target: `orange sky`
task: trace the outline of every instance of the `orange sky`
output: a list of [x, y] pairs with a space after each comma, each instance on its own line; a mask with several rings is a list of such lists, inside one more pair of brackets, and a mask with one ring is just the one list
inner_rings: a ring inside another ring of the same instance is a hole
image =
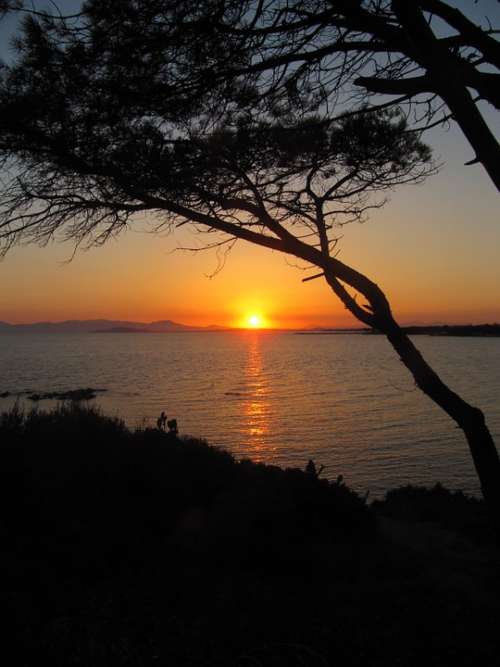
[[[358, 326], [321, 279], [302, 284], [303, 273], [289, 264], [277, 253], [239, 243], [229, 258], [224, 270], [212, 279], [205, 277], [217, 267], [215, 253], [170, 253], [177, 243], [192, 245], [193, 237], [155, 237], [140, 231], [141, 225], [103, 247], [78, 253], [71, 263], [64, 263], [73, 253], [70, 245], [53, 244], [47, 248], [14, 248], [4, 261], [0, 261], [0, 320], [14, 323], [50, 320], [104, 318], [143, 321], [170, 319], [193, 325], [240, 325], [251, 312], [260, 313], [271, 327], [325, 326]], [[419, 187], [404, 187], [393, 194], [391, 202], [365, 225], [350, 225], [343, 230], [340, 258], [376, 281], [385, 291], [401, 323], [435, 323], [500, 322], [500, 221], [498, 195], [481, 166], [463, 166], [475, 156], [456, 127], [446, 132], [441, 126], [424, 135], [425, 140], [434, 148], [436, 160], [445, 163], [442, 172]], [[481, 106], [493, 131], [500, 133], [499, 115]], [[0, 55], [8, 56], [7, 40], [0, 41]], [[9, 34], [9, 21], [3, 21], [4, 34]]]
[[[239, 243], [229, 258], [224, 270], [212, 279], [206, 278], [218, 264], [214, 253], [170, 253], [177, 243], [192, 245], [193, 238], [184, 236], [160, 238], [140, 232], [140, 223], [131, 231], [101, 248], [78, 253], [71, 263], [64, 263], [73, 253], [70, 245], [53, 244], [47, 248], [15, 248], [0, 265], [0, 320], [14, 323], [50, 320], [104, 318], [143, 321], [170, 319], [193, 325], [240, 325], [251, 312], [260, 313], [271, 327], [358, 326], [321, 279], [302, 284], [304, 274], [276, 253]], [[393, 194], [391, 202], [365, 225], [350, 225], [343, 230], [340, 258], [376, 281], [388, 295], [397, 318], [403, 323], [433, 323], [500, 322], [500, 221], [498, 195], [481, 166], [463, 166], [475, 156], [456, 127], [447, 132], [439, 126], [423, 137], [434, 149], [436, 160], [445, 163], [442, 172], [419, 187], [404, 187]], [[481, 108], [493, 130], [500, 134], [499, 116], [482, 104]], [[0, 40], [0, 56], [9, 57], [8, 40]], [[8, 19], [1, 24], [6, 36], [12, 29]]]
[[[240, 242], [232, 252], [224, 269], [212, 279], [206, 277], [218, 266], [214, 252], [199, 253], [171, 252], [177, 244], [193, 245], [193, 235], [158, 237], [142, 232], [140, 221], [133, 229], [105, 246], [78, 253], [71, 263], [64, 263], [71, 256], [72, 246], [54, 243], [47, 248], [30, 247], [14, 249], [0, 265], [0, 320], [14, 323], [50, 320], [104, 318], [143, 321], [170, 319], [192, 325], [241, 325], [248, 313], [259, 312], [271, 327], [334, 326], [342, 327], [359, 325], [342, 307], [322, 279], [302, 284], [304, 273], [285, 261], [282, 255]], [[402, 323], [455, 323], [500, 321], [500, 264], [497, 257], [500, 244], [500, 218], [497, 205], [498, 195], [480, 166], [464, 168], [463, 163], [470, 158], [470, 150], [457, 132], [439, 132], [432, 137], [449, 161], [440, 174], [421, 186], [403, 188], [394, 193], [391, 202], [363, 225], [352, 224], [344, 228], [340, 258], [366, 274], [383, 288], [391, 301], [395, 314]]]

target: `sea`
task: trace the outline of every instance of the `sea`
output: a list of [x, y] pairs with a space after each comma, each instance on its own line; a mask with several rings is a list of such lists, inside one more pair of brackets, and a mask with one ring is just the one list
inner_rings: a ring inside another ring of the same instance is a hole
[[[56, 402], [48, 399], [34, 404], [24, 392], [64, 391], [87, 387], [106, 390], [88, 403], [97, 406], [106, 414], [122, 418], [131, 428], [153, 426], [162, 411], [178, 421], [180, 435], [196, 436], [232, 452], [234, 456], [286, 467], [304, 468], [310, 459], [323, 468], [322, 475], [335, 480], [340, 474], [350, 487], [373, 498], [381, 497], [388, 489], [407, 484], [432, 485], [437, 483], [472, 494], [479, 494], [477, 478], [464, 436], [455, 423], [416, 387], [410, 375], [384, 337], [357, 333], [303, 334], [289, 332], [237, 331], [152, 334], [143, 333], [7, 334], [0, 336], [0, 394], [8, 391], [12, 395], [0, 399], [0, 410], [9, 408], [16, 402], [24, 409], [50, 409]], [[500, 338], [470, 338], [435, 336], [417, 336], [412, 339], [428, 361], [452, 389], [483, 410], [494, 437], [500, 444]]]

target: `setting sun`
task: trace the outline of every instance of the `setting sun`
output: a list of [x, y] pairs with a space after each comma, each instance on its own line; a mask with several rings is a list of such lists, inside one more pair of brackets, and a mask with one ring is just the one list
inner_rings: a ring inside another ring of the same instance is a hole
[[249, 328], [262, 328], [263, 326], [263, 319], [261, 315], [253, 313], [253, 314], [248, 315], [246, 319], [246, 323]]

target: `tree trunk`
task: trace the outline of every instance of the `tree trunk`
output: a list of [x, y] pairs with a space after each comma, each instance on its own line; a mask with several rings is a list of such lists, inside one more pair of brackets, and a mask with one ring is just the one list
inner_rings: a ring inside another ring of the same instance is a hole
[[[481, 410], [469, 404], [447, 386], [425, 360], [408, 336], [393, 318], [388, 301], [380, 288], [365, 276], [337, 260], [330, 259], [325, 265], [325, 278], [335, 293], [354, 316], [364, 323], [376, 328], [385, 335], [399, 356], [401, 360], [411, 373], [418, 387], [453, 419], [465, 434], [479, 479], [483, 495], [488, 507], [491, 520], [497, 535], [500, 535], [500, 460], [492, 437], [485, 422], [484, 416]], [[362, 294], [369, 302], [369, 306], [361, 307], [346, 290], [339, 278]]]
[[498, 142], [481, 115], [474, 102], [469, 92], [465, 87], [461, 89], [451, 85], [443, 86], [439, 91], [441, 96], [446, 103], [453, 115], [454, 119], [458, 124], [476, 153], [476, 157], [472, 162], [476, 161], [482, 164], [499, 191], [500, 191], [500, 147]]
[[412, 374], [418, 387], [448, 414], [464, 432], [480, 482], [483, 496], [488, 506], [491, 518], [497, 533], [500, 534], [500, 460], [492, 437], [486, 424], [482, 411], [466, 402], [446, 385], [427, 363], [413, 343], [394, 321], [389, 331], [385, 332], [389, 341], [399, 355], [401, 360]]

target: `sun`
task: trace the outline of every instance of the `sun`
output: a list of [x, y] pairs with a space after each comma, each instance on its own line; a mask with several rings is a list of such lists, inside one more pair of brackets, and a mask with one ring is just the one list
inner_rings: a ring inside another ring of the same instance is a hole
[[263, 324], [263, 319], [261, 315], [256, 313], [250, 313], [246, 318], [246, 323], [249, 328], [257, 329], [258, 328], [262, 328]]

